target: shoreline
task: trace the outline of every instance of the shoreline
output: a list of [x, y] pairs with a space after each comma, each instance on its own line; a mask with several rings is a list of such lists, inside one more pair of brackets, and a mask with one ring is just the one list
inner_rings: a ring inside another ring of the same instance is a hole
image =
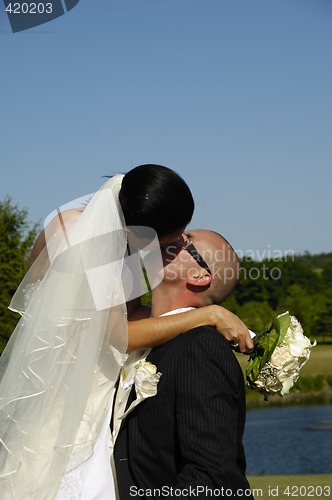
[[270, 396], [267, 402], [264, 400], [264, 396], [253, 390], [248, 389], [246, 393], [246, 405], [247, 409], [262, 408], [267, 408], [273, 406], [311, 405], [309, 404], [320, 405], [332, 404], [332, 388], [331, 388], [320, 391], [314, 391], [306, 392], [294, 391], [282, 397], [278, 395]]

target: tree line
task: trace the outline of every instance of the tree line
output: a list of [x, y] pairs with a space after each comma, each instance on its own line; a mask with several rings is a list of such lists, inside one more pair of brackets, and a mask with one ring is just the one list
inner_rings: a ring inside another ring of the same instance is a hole
[[332, 340], [332, 253], [324, 253], [317, 255], [311, 255], [307, 252], [303, 255], [297, 255], [281, 257], [277, 259], [268, 259], [258, 262], [250, 258], [242, 258], [239, 284], [231, 296], [223, 304], [239, 316], [249, 328], [255, 331], [261, 331], [271, 316], [288, 311], [300, 321], [307, 336], [313, 339], [318, 337]]
[[37, 234], [38, 225], [29, 221], [28, 216], [28, 210], [19, 208], [8, 195], [0, 204], [0, 353], [3, 350], [18, 320], [18, 314], [11, 311], [7, 308], [17, 287], [23, 278], [27, 270], [27, 262], [33, 244]]
[[[270, 317], [288, 310], [291, 314], [296, 316], [302, 324], [306, 335], [313, 339], [318, 337], [332, 340], [332, 252], [314, 255], [307, 252], [302, 255], [294, 255], [256, 261], [251, 257], [242, 257], [239, 284], [233, 293], [223, 304], [242, 319], [249, 328], [258, 332], [263, 329]], [[10, 197], [6, 197], [0, 204], [0, 351], [1, 353], [18, 321], [18, 315], [8, 309], [11, 298], [27, 270], [27, 260], [38, 231], [38, 225], [28, 220], [28, 210], [20, 208]], [[143, 301], [149, 304], [149, 296], [145, 296]]]

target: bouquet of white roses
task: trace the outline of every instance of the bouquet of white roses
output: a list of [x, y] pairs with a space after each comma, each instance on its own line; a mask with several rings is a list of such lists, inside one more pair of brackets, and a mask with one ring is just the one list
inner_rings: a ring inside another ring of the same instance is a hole
[[299, 377], [299, 372], [302, 367], [309, 359], [311, 349], [316, 343], [311, 344], [310, 340], [304, 335], [302, 327], [298, 320], [286, 312], [270, 320], [264, 331], [255, 336], [253, 340], [255, 345], [253, 352], [250, 355], [248, 364], [246, 370], [246, 379], [249, 386], [264, 394], [266, 401], [269, 395], [277, 394], [280, 396], [287, 394]]

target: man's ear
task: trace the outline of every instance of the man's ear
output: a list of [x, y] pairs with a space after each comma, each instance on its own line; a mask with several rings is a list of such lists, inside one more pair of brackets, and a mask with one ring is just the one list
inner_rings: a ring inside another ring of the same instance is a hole
[[202, 269], [202, 273], [198, 273], [194, 276], [189, 276], [187, 280], [188, 285], [199, 287], [205, 287], [209, 286], [212, 280], [212, 278], [211, 274], [206, 271], [207, 270]]

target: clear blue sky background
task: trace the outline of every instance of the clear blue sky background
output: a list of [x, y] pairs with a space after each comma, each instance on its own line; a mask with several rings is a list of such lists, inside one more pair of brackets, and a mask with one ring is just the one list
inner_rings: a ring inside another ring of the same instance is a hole
[[160, 163], [174, 168], [185, 178], [192, 189], [196, 202], [196, 212], [191, 227], [209, 227], [223, 233], [240, 252], [256, 252], [257, 256], [291, 249], [298, 253], [332, 252], [331, 222], [332, 150], [331, 128], [332, 114], [332, 2], [328, 0], [82, 0], [68, 14], [35, 29], [13, 34], [2, 3], [0, 9], [0, 56], [1, 66], [0, 147], [1, 169], [0, 200], [8, 193], [22, 207], [28, 208], [31, 220], [40, 222], [56, 207], [83, 194], [96, 190], [103, 183], [102, 175], [125, 171], [141, 163]]

